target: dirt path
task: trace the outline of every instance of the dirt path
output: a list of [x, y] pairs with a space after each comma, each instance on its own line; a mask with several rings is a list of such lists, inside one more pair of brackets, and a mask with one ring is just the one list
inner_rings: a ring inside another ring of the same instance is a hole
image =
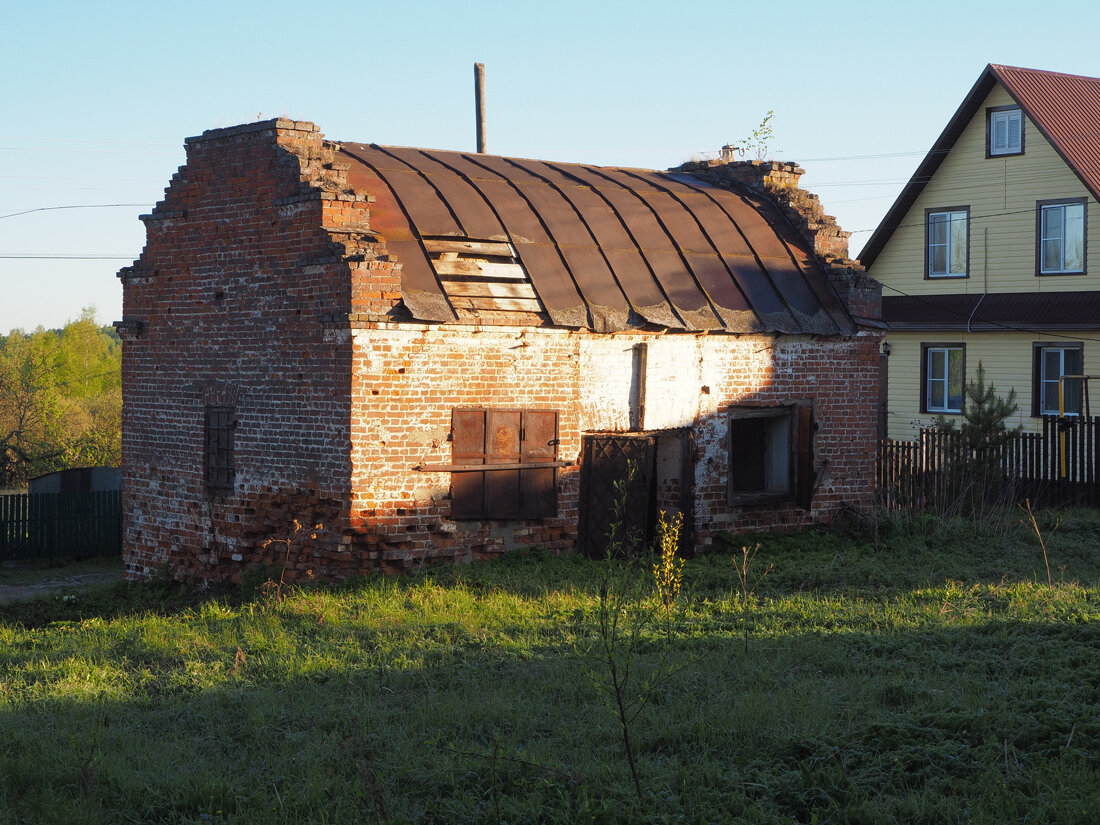
[[42, 578], [32, 581], [21, 581], [17, 584], [8, 584], [0, 583], [0, 604], [29, 599], [56, 593], [62, 596], [74, 594], [86, 588], [98, 585], [114, 583], [121, 580], [121, 572], [104, 571], [66, 575], [64, 569], [43, 571]]

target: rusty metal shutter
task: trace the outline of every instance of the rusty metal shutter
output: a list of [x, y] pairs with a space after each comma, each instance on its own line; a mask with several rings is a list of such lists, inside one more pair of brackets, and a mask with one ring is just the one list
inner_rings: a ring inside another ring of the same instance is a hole
[[[487, 444], [488, 464], [516, 464], [521, 462], [522, 456], [521, 442], [522, 424], [522, 415], [520, 411], [488, 410]], [[517, 518], [521, 516], [521, 471], [514, 469], [485, 472], [486, 504], [485, 516], [493, 518]]]
[[816, 482], [813, 465], [813, 453], [812, 446], [814, 429], [812, 407], [808, 406], [797, 407], [796, 462], [796, 502], [806, 510], [810, 509]]
[[[485, 410], [454, 409], [452, 413], [452, 449], [453, 459], [456, 464], [485, 464]], [[452, 474], [452, 517], [458, 519], [480, 518], [485, 510], [484, 472], [457, 472]]]
[[205, 408], [205, 480], [207, 491], [213, 495], [225, 495], [232, 492], [235, 480], [234, 431], [236, 424], [235, 408], [230, 406], [212, 405]]
[[537, 518], [556, 515], [556, 467], [534, 470], [517, 468], [519, 464], [553, 462], [557, 460], [557, 411], [455, 409], [452, 413], [452, 453], [455, 464], [509, 465], [505, 468], [489, 471], [456, 471], [452, 473], [452, 517], [456, 519], [479, 519]]
[[[554, 462], [557, 458], [558, 434], [557, 428], [558, 416], [556, 411], [524, 411], [522, 440], [523, 452], [522, 463]], [[528, 518], [551, 517], [556, 515], [556, 486], [557, 468], [522, 470], [522, 515]]]

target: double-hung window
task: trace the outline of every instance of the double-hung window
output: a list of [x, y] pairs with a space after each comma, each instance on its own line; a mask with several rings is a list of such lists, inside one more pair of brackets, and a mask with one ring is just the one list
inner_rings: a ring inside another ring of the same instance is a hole
[[1040, 275], [1049, 274], [1084, 273], [1086, 264], [1086, 247], [1085, 240], [1086, 206], [1083, 198], [1069, 201], [1038, 202], [1038, 271]]
[[927, 278], [951, 277], [966, 277], [968, 260], [968, 208], [958, 207], [944, 210], [928, 210], [926, 226], [927, 244]]
[[957, 414], [963, 412], [965, 377], [965, 347], [961, 344], [930, 344], [923, 346], [923, 354], [922, 411], [928, 413]]
[[989, 157], [1017, 154], [1021, 154], [1023, 150], [1023, 119], [1021, 110], [1014, 106], [992, 108], [987, 112], [988, 152]]
[[1068, 415], [1080, 415], [1082, 408], [1082, 379], [1070, 377], [1082, 375], [1083, 359], [1083, 345], [1077, 344], [1035, 344], [1033, 414], [1037, 416], [1050, 415], [1058, 416], [1061, 411]]

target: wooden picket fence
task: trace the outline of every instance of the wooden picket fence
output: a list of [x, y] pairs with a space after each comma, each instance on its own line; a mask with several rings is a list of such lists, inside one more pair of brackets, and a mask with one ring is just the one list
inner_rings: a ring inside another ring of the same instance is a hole
[[890, 508], [926, 509], [947, 506], [969, 487], [980, 484], [983, 494], [1001, 497], [1007, 505], [1030, 500], [1035, 506], [1100, 506], [1100, 417], [1043, 418], [1043, 430], [1036, 433], [1017, 433], [1002, 445], [979, 452], [968, 448], [957, 435], [930, 428], [922, 429], [917, 441], [881, 440], [879, 446], [876, 478], [880, 503]]
[[0, 561], [114, 555], [121, 554], [121, 504], [119, 491], [0, 495]]

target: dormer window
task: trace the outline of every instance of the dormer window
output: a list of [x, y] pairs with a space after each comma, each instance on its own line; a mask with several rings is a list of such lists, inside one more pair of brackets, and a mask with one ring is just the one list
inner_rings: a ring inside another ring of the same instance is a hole
[[988, 137], [988, 157], [1023, 154], [1023, 122], [1022, 113], [1019, 107], [1009, 106], [996, 108], [988, 110], [988, 123], [987, 127]]

